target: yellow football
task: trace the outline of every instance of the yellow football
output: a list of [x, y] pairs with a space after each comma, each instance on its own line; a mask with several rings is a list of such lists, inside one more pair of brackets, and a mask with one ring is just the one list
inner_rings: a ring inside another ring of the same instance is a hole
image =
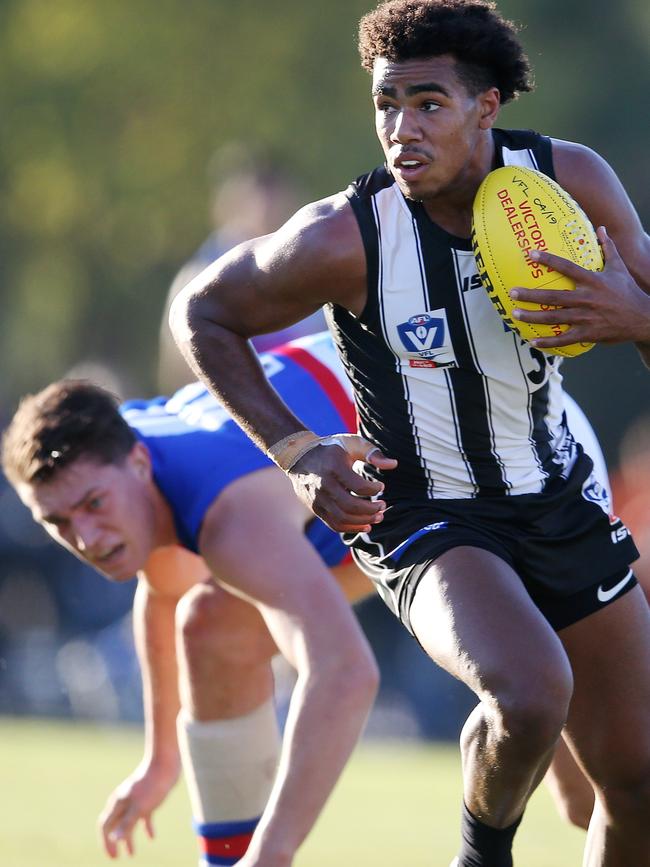
[[[526, 340], [557, 336], [567, 331], [568, 325], [545, 325], [521, 322], [513, 319], [512, 308], [543, 310], [550, 307], [511, 300], [509, 292], [514, 287], [557, 289], [575, 289], [575, 284], [572, 280], [549, 267], [531, 259], [528, 254], [531, 249], [544, 250], [566, 258], [588, 270], [602, 270], [604, 262], [596, 234], [588, 218], [572, 197], [548, 176], [529, 167], [506, 166], [490, 172], [479, 187], [473, 206], [472, 242], [478, 270], [482, 282], [497, 310], [508, 326]], [[564, 347], [545, 349], [546, 353], [575, 357], [591, 348], [592, 343], [576, 343]]]

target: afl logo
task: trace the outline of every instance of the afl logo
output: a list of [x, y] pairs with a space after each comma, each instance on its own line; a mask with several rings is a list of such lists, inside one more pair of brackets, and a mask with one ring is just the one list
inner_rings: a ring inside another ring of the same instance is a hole
[[441, 367], [456, 366], [456, 361], [450, 339], [445, 309], [433, 310], [410, 316], [407, 321], [397, 324], [397, 332], [403, 349], [411, 367]]
[[425, 353], [443, 346], [445, 338], [445, 323], [443, 319], [439, 318], [434, 319], [426, 314], [411, 317], [407, 323], [398, 324], [398, 330], [403, 344], [409, 352]]

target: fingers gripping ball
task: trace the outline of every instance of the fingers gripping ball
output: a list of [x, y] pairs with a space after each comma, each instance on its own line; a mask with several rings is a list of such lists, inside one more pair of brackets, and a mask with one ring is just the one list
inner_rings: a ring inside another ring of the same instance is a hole
[[[479, 275], [495, 307], [508, 326], [526, 340], [558, 336], [566, 331], [569, 326], [560, 324], [548, 325], [516, 321], [511, 314], [515, 306], [532, 310], [545, 310], [549, 307], [513, 300], [508, 293], [514, 287], [572, 290], [576, 287], [572, 280], [549, 267], [531, 259], [528, 252], [533, 249], [544, 250], [563, 257], [588, 270], [600, 271], [605, 264], [594, 229], [578, 204], [556, 183], [541, 172], [525, 167], [507, 166], [495, 170], [488, 174], [478, 189], [473, 208], [472, 242]], [[593, 347], [592, 343], [576, 343], [569, 346], [545, 349], [547, 353], [575, 357]]]

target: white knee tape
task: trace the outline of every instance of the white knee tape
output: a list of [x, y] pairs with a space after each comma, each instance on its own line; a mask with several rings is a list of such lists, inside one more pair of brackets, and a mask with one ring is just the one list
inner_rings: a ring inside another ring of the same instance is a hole
[[238, 821], [257, 817], [263, 812], [275, 778], [280, 752], [281, 740], [273, 701], [269, 701], [244, 717], [206, 722], [194, 720], [182, 711], [178, 718], [178, 736], [180, 752], [194, 820], [203, 823]]

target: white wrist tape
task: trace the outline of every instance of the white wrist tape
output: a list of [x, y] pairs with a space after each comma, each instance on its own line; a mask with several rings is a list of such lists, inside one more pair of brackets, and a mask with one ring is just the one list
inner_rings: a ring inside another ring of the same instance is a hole
[[320, 438], [312, 432], [307, 430], [301, 430], [288, 435], [272, 445], [267, 450], [267, 455], [282, 469], [286, 472], [299, 458], [295, 456], [299, 455], [307, 444], [317, 442]]
[[332, 436], [319, 437], [309, 442], [305, 445], [294, 455], [292, 460], [286, 468], [286, 472], [290, 471], [304, 455], [318, 446], [326, 446], [337, 445], [346, 450], [345, 442], [342, 435], [330, 435]]
[[[320, 437], [312, 432], [304, 430], [290, 435], [272, 445], [267, 451], [267, 455], [284, 471], [288, 472], [310, 451], [318, 446], [338, 446], [350, 454], [356, 455], [358, 448], [358, 441], [365, 442], [355, 434], [338, 434]], [[373, 452], [380, 450], [376, 447], [370, 446], [364, 458], [359, 460], [368, 462]]]

